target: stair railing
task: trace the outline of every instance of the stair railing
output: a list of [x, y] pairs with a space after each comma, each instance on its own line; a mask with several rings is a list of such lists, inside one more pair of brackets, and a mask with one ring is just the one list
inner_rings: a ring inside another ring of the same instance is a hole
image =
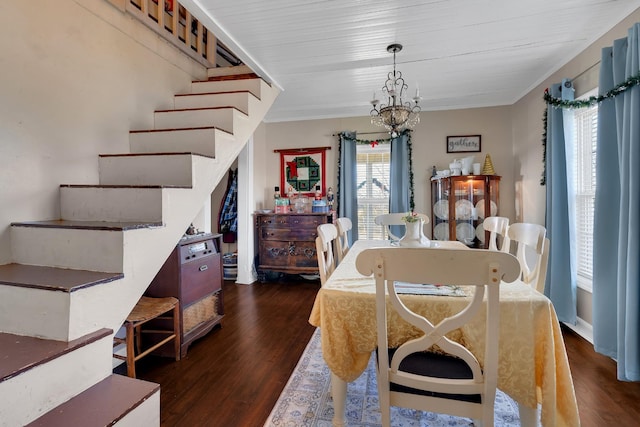
[[241, 61], [227, 48], [219, 42], [214, 34], [192, 15], [190, 11], [177, 0], [107, 0], [121, 10], [130, 14], [164, 38], [171, 42], [185, 53], [206, 67], [213, 68], [217, 66], [240, 65]]

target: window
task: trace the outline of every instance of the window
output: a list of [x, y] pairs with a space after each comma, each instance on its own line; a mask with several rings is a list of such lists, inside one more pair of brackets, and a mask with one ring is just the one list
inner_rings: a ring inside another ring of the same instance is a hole
[[373, 148], [369, 145], [357, 145], [357, 175], [356, 179], [357, 185], [358, 213], [358, 235], [360, 239], [383, 239], [382, 228], [374, 224], [375, 216], [388, 213], [389, 207], [390, 154], [390, 144], [380, 144]]
[[[596, 156], [597, 122], [598, 105], [596, 104], [587, 108], [578, 108], [574, 110], [574, 130], [575, 140], [573, 156], [574, 164], [576, 244], [577, 256], [577, 285], [582, 288], [591, 291], [592, 287], [593, 226], [596, 177]], [[592, 95], [598, 95], [595, 89], [581, 98], [587, 98]]]

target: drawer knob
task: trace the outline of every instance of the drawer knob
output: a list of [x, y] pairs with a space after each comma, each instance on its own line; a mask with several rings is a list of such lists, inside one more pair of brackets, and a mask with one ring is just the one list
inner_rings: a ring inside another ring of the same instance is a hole
[[205, 271], [209, 268], [208, 267], [207, 265], [203, 265], [199, 267], [199, 271]]

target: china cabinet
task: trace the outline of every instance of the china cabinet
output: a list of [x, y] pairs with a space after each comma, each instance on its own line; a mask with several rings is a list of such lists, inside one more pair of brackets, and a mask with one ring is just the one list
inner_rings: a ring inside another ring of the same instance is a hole
[[431, 178], [431, 199], [432, 211], [431, 215], [432, 233], [433, 240], [458, 240], [470, 247], [479, 248], [488, 248], [488, 233], [483, 230], [482, 223], [485, 217], [499, 215], [499, 190], [500, 176], [492, 175], [461, 175], [459, 176], [437, 177]]

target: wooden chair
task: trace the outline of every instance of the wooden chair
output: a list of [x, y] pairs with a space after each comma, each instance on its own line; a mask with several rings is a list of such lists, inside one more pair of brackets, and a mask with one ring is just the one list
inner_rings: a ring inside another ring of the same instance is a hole
[[[499, 329], [499, 287], [502, 279], [510, 283], [520, 275], [520, 267], [516, 257], [507, 253], [487, 250], [415, 248], [391, 247], [364, 250], [357, 258], [356, 267], [361, 274], [374, 275], [376, 283], [377, 351], [377, 378], [383, 427], [390, 426], [390, 405], [466, 417], [481, 421], [485, 427], [493, 426], [495, 397], [497, 382]], [[396, 293], [395, 281], [401, 282], [470, 285], [466, 290], [470, 297], [462, 311], [435, 323], [426, 317], [410, 310]], [[477, 316], [486, 319], [484, 356], [478, 359], [468, 349], [446, 337], [446, 334], [474, 320]], [[403, 319], [423, 332], [395, 349], [389, 349], [387, 337], [387, 310], [394, 310]], [[435, 344], [439, 349], [438, 353], [430, 351]], [[486, 302], [482, 301], [486, 292]]]
[[522, 281], [532, 286], [540, 292], [543, 292], [545, 283], [548, 260], [549, 244], [546, 238], [546, 228], [542, 225], [530, 223], [515, 223], [509, 226], [508, 233], [508, 237], [517, 244], [516, 251], [516, 255], [520, 263], [522, 271]]
[[334, 224], [329, 223], [325, 224], [322, 224], [317, 227], [316, 248], [321, 285], [323, 287], [327, 280], [336, 268], [336, 259], [334, 253], [334, 247], [338, 234], [337, 228]]
[[[507, 232], [509, 225], [509, 218], [496, 216], [485, 217], [483, 224], [483, 229], [490, 232], [489, 243], [489, 250], [498, 250], [505, 252], [510, 252], [510, 240], [507, 234]], [[500, 236], [501, 242], [500, 248], [498, 249], [498, 236]]]
[[[125, 338], [114, 338], [114, 346], [122, 343], [126, 343], [126, 356], [114, 353], [113, 357], [126, 361], [128, 377], [135, 378], [135, 362], [167, 343], [174, 340], [175, 361], [180, 360], [180, 333], [179, 300], [173, 297], [155, 298], [143, 296], [138, 302], [124, 322], [126, 334]], [[165, 315], [172, 311], [172, 330], [142, 329], [142, 325], [154, 319], [168, 319]], [[142, 333], [153, 335], [152, 344], [143, 349], [145, 343], [142, 339]], [[158, 341], [157, 336], [166, 336]]]
[[[387, 239], [387, 238], [393, 241], [399, 241], [402, 236], [399, 237], [393, 234], [390, 230], [390, 226], [396, 225], [400, 225], [404, 226], [405, 224], [402, 218], [408, 214], [404, 213], [390, 213], [376, 216], [374, 220], [374, 223], [383, 227], [383, 238]], [[424, 220], [423, 226], [429, 223], [429, 217], [425, 214], [418, 213], [418, 216]]]
[[352, 229], [352, 220], [346, 217], [341, 217], [336, 220], [336, 224], [338, 235], [335, 246], [336, 248], [338, 262], [342, 261], [342, 260], [350, 248], [350, 244], [347, 232]]

